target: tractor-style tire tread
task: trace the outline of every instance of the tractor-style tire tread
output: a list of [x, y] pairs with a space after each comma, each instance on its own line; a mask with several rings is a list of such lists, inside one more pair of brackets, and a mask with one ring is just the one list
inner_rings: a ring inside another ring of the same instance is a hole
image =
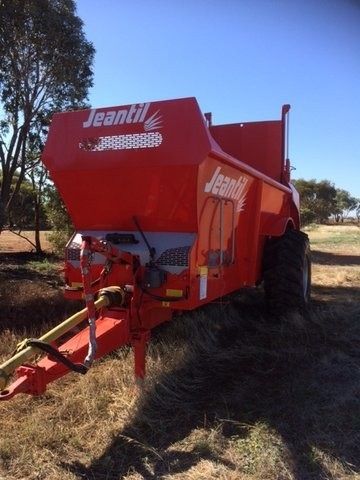
[[[308, 307], [310, 298], [311, 266], [311, 259], [309, 241], [308, 237], [305, 233], [295, 230], [288, 230], [280, 237], [273, 237], [268, 240], [265, 246], [263, 264], [263, 273], [264, 287], [268, 311], [272, 314], [279, 315], [284, 315], [291, 311], [297, 311], [304, 314]], [[305, 279], [307, 275], [307, 284]]]

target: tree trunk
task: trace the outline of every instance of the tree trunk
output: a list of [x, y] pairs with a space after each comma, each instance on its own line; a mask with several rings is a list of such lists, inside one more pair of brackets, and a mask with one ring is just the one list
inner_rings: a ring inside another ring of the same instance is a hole
[[2, 181], [0, 187], [0, 232], [6, 226], [8, 217], [7, 205], [11, 192], [11, 181], [10, 177], [6, 173], [5, 169], [2, 173]]
[[37, 195], [34, 203], [34, 207], [35, 219], [34, 217], [35, 223], [35, 243], [36, 253], [38, 254], [42, 254], [43, 252], [41, 245], [40, 234], [40, 212], [41, 202], [39, 196]]
[[4, 205], [0, 197], [0, 233], [1, 233], [5, 225], [6, 218]]

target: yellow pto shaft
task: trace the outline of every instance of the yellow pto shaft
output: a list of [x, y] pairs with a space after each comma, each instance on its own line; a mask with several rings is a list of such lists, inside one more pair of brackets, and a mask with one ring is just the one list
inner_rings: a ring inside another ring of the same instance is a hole
[[[10, 377], [14, 370], [39, 352], [36, 348], [29, 346], [22, 349], [0, 366], [0, 391], [4, 390]], [[87, 309], [85, 308], [67, 319], [42, 336], [41, 336], [39, 340], [50, 343], [61, 337], [64, 334], [83, 321], [87, 319], [88, 315]], [[109, 305], [111, 300], [111, 296], [104, 294], [103, 296], [100, 291], [100, 297], [94, 302], [96, 310]]]

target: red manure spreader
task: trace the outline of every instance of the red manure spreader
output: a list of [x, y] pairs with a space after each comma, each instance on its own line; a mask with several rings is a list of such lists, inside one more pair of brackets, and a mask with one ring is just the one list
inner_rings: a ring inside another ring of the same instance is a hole
[[[203, 116], [194, 97], [181, 99], [62, 113], [54, 115], [42, 159], [61, 195], [76, 229], [66, 248], [65, 273], [65, 297], [85, 300], [85, 308], [39, 338], [23, 340], [11, 358], [0, 366], [0, 400], [7, 400], [19, 393], [41, 395], [49, 383], [71, 371], [86, 373], [93, 361], [126, 344], [132, 345], [135, 357], [135, 374], [138, 380], [144, 378], [146, 347], [152, 328], [171, 319], [175, 311], [192, 310], [242, 288], [263, 283], [269, 311], [282, 314], [292, 310], [304, 310], [309, 300], [310, 280], [310, 255], [308, 237], [299, 230], [299, 196], [290, 182], [290, 164], [287, 157], [288, 105], [283, 106], [280, 120], [212, 126], [210, 113]], [[40, 353], [40, 361], [28, 362]]]

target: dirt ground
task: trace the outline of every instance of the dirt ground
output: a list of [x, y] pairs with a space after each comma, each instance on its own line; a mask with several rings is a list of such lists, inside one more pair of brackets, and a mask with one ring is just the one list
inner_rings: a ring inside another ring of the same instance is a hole
[[[133, 381], [133, 360], [130, 349], [122, 349], [96, 364], [85, 376], [73, 374], [51, 385], [45, 395], [37, 399], [19, 395], [10, 402], [0, 403], [0, 479], [59, 480], [121, 480], [358, 480], [360, 475], [360, 229], [356, 226], [321, 226], [308, 229], [313, 256], [312, 309], [307, 317], [293, 316], [269, 323], [261, 289], [238, 294], [231, 299], [176, 318], [154, 332], [147, 363], [148, 377], [142, 390], [136, 390]], [[37, 257], [31, 253], [0, 252], [0, 361], [5, 360], [21, 338], [37, 335], [64, 317], [74, 308], [62, 299], [61, 262], [53, 256]]]
[[[34, 247], [25, 239], [13, 233], [8, 230], [5, 230], [0, 233], [0, 256], [2, 253], [17, 252], [29, 252], [34, 251]], [[44, 251], [51, 252], [51, 246], [47, 238], [47, 232], [43, 230], [40, 234], [41, 244]], [[34, 231], [24, 231], [20, 233], [22, 236], [27, 238], [34, 243]]]

